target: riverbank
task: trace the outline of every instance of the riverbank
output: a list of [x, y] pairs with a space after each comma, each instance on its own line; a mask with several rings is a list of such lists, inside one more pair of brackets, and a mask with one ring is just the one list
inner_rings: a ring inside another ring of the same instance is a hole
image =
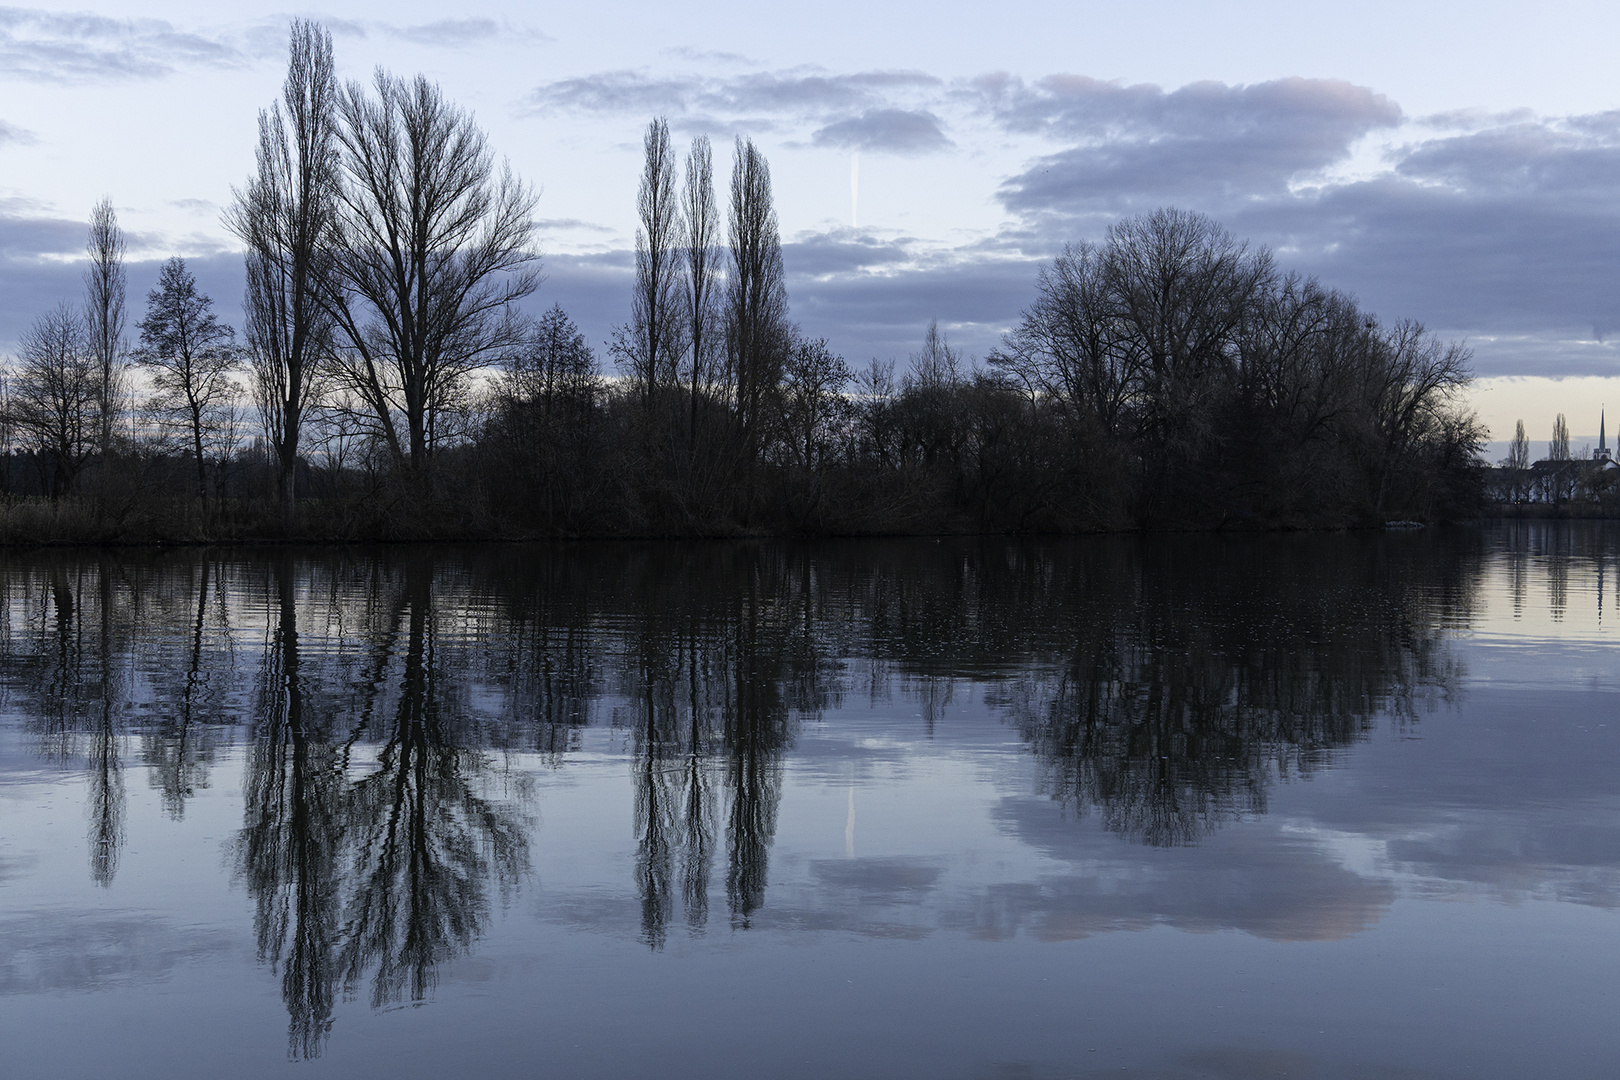
[[1485, 517], [1506, 521], [1515, 520], [1620, 520], [1620, 506], [1610, 503], [1580, 503], [1571, 502], [1559, 504], [1535, 503], [1495, 503], [1488, 506]]
[[[527, 530], [484, 513], [443, 506], [421, 510], [398, 500], [302, 500], [289, 519], [276, 504], [260, 500], [230, 500], [201, 509], [194, 499], [98, 500], [84, 496], [53, 500], [38, 498], [0, 499], [0, 547], [72, 547], [439, 543], [879, 537], [1070, 535], [1203, 532], [1212, 533], [1322, 532], [1423, 527], [1457, 519], [1380, 519], [1370, 514], [1351, 519], [1263, 519], [1247, 515], [1208, 520], [1165, 520], [1149, 523], [1116, 520], [1063, 529], [982, 527], [964, 515], [917, 515], [877, 512], [863, 517], [819, 522], [787, 519], [745, 526], [734, 522], [688, 522], [684, 528], [638, 528], [630, 521], [616, 527], [568, 531]], [[1606, 515], [1548, 507], [1490, 507], [1479, 520], [1600, 518]]]

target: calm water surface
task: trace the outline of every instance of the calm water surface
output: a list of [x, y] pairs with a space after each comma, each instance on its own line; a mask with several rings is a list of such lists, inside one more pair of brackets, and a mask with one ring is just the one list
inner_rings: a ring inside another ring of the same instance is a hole
[[1613, 1077], [1620, 1059], [1620, 529], [1534, 526], [1376, 535], [792, 544], [4, 554], [0, 559], [0, 1040], [6, 1077], [1093, 1077]]

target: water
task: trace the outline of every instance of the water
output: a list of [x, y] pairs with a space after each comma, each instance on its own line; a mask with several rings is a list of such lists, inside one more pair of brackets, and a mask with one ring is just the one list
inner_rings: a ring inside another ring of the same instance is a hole
[[8, 1076], [969, 1077], [1610, 1077], [1620, 1055], [1620, 760], [1620, 529], [1531, 526], [1367, 535], [343, 550], [7, 553], [0, 569], [0, 1035]]

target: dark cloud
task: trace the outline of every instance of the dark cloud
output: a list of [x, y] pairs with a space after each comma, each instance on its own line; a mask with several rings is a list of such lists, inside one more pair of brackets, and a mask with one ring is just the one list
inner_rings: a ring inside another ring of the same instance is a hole
[[[1248, 236], [1281, 247], [1284, 261], [1356, 294], [1369, 308], [1387, 317], [1415, 317], [1436, 328], [1474, 338], [1483, 374], [1613, 374], [1617, 369], [1613, 350], [1587, 349], [1580, 358], [1567, 342], [1593, 337], [1620, 326], [1620, 304], [1611, 275], [1613, 254], [1620, 242], [1620, 216], [1610, 209], [1538, 194], [1518, 197], [1477, 196], [1396, 176], [1340, 186], [1308, 197], [1255, 206], [1231, 217], [1228, 223]], [[1538, 362], [1525, 364], [1527, 347], [1539, 352]], [[1506, 337], [1505, 348], [1495, 348], [1490, 338]]]
[[1385, 318], [1414, 317], [1442, 333], [1471, 340], [1479, 374], [1620, 374], [1620, 350], [1596, 343], [1620, 328], [1620, 292], [1613, 281], [1613, 252], [1620, 248], [1620, 112], [1551, 119], [1510, 114], [1458, 114], [1428, 119], [1410, 140], [1387, 151], [1382, 166], [1345, 181], [1325, 178], [1321, 171], [1347, 159], [1360, 139], [1401, 122], [1400, 110], [1380, 96], [1340, 83], [1292, 79], [1245, 88], [1202, 84], [1171, 92], [1070, 78], [1025, 88], [1014, 80], [981, 81], [980, 89], [1000, 125], [1074, 141], [1004, 182], [1001, 203], [1047, 236], [1097, 236], [1110, 221], [1166, 203], [1211, 213], [1240, 236], [1275, 247], [1284, 266], [1316, 274]]
[[793, 317], [811, 337], [827, 337], [832, 347], [857, 365], [870, 358], [903, 358], [918, 349], [929, 322], [937, 319], [955, 345], [971, 356], [984, 357], [1029, 300], [1038, 263], [1015, 253], [929, 253], [911, 241], [875, 242], [849, 230], [797, 238], [783, 247]]
[[22, 200], [0, 200], [0, 258], [7, 259], [62, 255], [82, 250], [86, 236], [86, 224], [61, 218], [37, 216], [29, 212], [35, 208]]
[[83, 251], [86, 235], [86, 223], [51, 217], [33, 216], [24, 208], [0, 200], [0, 295], [6, 299], [0, 305], [0, 356], [13, 352], [21, 335], [36, 318], [64, 299], [76, 299], [82, 291], [82, 267], [63, 261], [62, 256], [72, 257]]
[[1258, 136], [1264, 145], [1280, 137], [1331, 157], [1350, 139], [1380, 127], [1391, 127], [1401, 122], [1402, 112], [1394, 102], [1372, 90], [1341, 81], [1292, 77], [1258, 84], [1232, 85], [1206, 80], [1168, 91], [1156, 85], [1107, 82], [1080, 75], [1053, 75], [1030, 85], [1001, 75], [974, 82], [993, 118], [1008, 131], [1039, 132], [1058, 139], [1137, 139], [1165, 138], [1230, 140]]
[[[972, 356], [985, 356], [1028, 299], [1037, 268], [1033, 260], [1011, 257], [930, 256], [910, 240], [879, 240], [849, 229], [795, 238], [784, 246], [791, 316], [807, 336], [827, 338], [831, 347], [858, 367], [872, 357], [903, 359], [919, 348], [929, 322], [937, 318], [953, 343]], [[614, 326], [627, 321], [634, 270], [634, 252], [623, 250], [605, 253], [546, 255], [545, 282], [529, 303], [536, 312], [559, 302], [602, 356]]]
[[[0, 306], [0, 356], [14, 352], [20, 337], [37, 318], [63, 302], [78, 304], [83, 296], [84, 249], [87, 226], [84, 221], [33, 215], [27, 212], [31, 208], [0, 200], [0, 295], [6, 299]], [[240, 255], [228, 250], [186, 257], [188, 268], [196, 275], [200, 288], [214, 299], [216, 314], [224, 321], [239, 326], [243, 273]], [[163, 257], [138, 257], [128, 261], [127, 299], [130, 327], [143, 313], [147, 291], [155, 287]], [[131, 248], [143, 252], [168, 246], [159, 238], [131, 235]]]
[[860, 150], [885, 151], [906, 154], [924, 153], [945, 149], [954, 145], [942, 130], [939, 118], [927, 111], [892, 109], [870, 109], [860, 115], [823, 126], [813, 133], [812, 141], [815, 145]]
[[614, 326], [627, 321], [634, 270], [634, 254], [630, 251], [615, 251], [597, 254], [546, 255], [543, 264], [545, 282], [527, 301], [528, 308], [535, 314], [558, 303], [565, 309], [606, 365], [606, 347]]
[[19, 145], [28, 145], [37, 141], [32, 132], [0, 120], [0, 145], [10, 144]]
[[1256, 203], [1233, 215], [1233, 224], [1251, 236], [1278, 246], [1288, 261], [1354, 293], [1381, 314], [1417, 317], [1434, 327], [1473, 338], [1481, 374], [1612, 375], [1620, 371], [1620, 352], [1594, 343], [1620, 327], [1620, 295], [1613, 278], [1614, 252], [1620, 249], [1620, 136], [1613, 113], [1566, 122], [1518, 123], [1497, 129], [1429, 138], [1398, 151], [1389, 174]]
[[1242, 87], [1202, 81], [1170, 92], [1153, 85], [1126, 86], [1077, 76], [1056, 76], [1027, 87], [1017, 80], [980, 81], [991, 116], [1006, 130], [1068, 141], [1075, 145], [1041, 158], [1002, 186], [1002, 202], [1015, 211], [1127, 210], [1167, 200], [1237, 200], [1285, 192], [1290, 181], [1345, 160], [1357, 142], [1374, 130], [1394, 128], [1403, 118], [1396, 104], [1368, 89], [1337, 81], [1292, 78]]
[[118, 20], [86, 13], [56, 13], [36, 9], [0, 8], [0, 73], [42, 82], [83, 82], [161, 77], [183, 66], [198, 65], [229, 67], [243, 63], [247, 57], [243, 51], [228, 42], [177, 29], [170, 23], [155, 19]]

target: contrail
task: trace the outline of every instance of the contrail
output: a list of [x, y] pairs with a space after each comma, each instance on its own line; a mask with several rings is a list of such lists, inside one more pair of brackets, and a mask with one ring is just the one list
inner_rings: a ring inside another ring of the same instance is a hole
[[858, 199], [859, 177], [859, 158], [858, 151], [852, 152], [850, 181], [851, 203], [851, 220], [852, 228], [858, 228]]

